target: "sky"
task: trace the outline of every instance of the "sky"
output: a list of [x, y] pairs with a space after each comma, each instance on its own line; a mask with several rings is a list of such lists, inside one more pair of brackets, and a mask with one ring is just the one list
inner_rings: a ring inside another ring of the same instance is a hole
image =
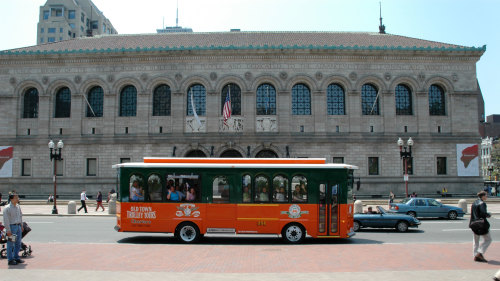
[[[500, 86], [495, 82], [499, 75], [500, 57], [500, 1], [494, 0], [308, 0], [179, 0], [179, 26], [192, 28], [194, 32], [206, 32], [227, 31], [236, 28], [246, 31], [327, 31], [378, 32], [379, 20], [379, 1], [382, 5], [382, 16], [387, 33], [471, 47], [480, 47], [487, 44], [487, 50], [477, 64], [478, 80], [484, 97], [486, 115], [500, 114]], [[112, 23], [119, 34], [155, 33], [157, 29], [166, 26], [175, 26], [177, 0], [93, 0], [94, 3]], [[0, 50], [12, 49], [36, 44], [36, 31], [40, 8], [47, 0], [0, 0], [0, 39]]]

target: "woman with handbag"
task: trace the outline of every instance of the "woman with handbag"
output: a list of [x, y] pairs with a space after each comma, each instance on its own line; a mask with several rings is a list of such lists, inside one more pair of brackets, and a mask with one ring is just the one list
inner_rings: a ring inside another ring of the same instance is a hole
[[[473, 241], [473, 249], [474, 261], [479, 262], [487, 262], [483, 255], [486, 251], [492, 241], [491, 236], [489, 230], [490, 225], [486, 219], [492, 216], [487, 212], [487, 206], [485, 202], [487, 199], [487, 193], [484, 191], [482, 191], [477, 194], [478, 198], [471, 206], [471, 217], [469, 227], [472, 229], [474, 238]], [[482, 237], [482, 243], [479, 242]]]

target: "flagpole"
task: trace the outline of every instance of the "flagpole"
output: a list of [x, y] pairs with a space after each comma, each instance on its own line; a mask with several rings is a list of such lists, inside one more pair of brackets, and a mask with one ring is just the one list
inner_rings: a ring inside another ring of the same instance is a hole
[[95, 118], [96, 116], [96, 115], [93, 109], [85, 95], [86, 94], [82, 94], [84, 98], [92, 113]]
[[265, 111], [266, 109], [266, 115], [268, 115], [269, 103], [269, 87], [270, 86], [266, 85], [266, 98], [267, 98], [266, 102], [266, 106]]
[[370, 116], [372, 114], [377, 101], [379, 95], [379, 91], [378, 91], [375, 99], [372, 106], [370, 113]]
[[191, 95], [191, 103], [193, 114], [200, 128], [201, 128], [202, 125], [200, 120], [197, 114], [196, 109], [194, 103], [194, 95], [191, 87], [190, 91]]

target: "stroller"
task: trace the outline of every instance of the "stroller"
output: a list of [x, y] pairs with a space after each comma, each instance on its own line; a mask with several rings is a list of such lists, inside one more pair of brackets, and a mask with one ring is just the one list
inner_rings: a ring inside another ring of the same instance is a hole
[[[2, 246], [0, 252], [0, 257], [5, 259], [6, 257], [7, 259], [7, 247], [6, 249], [7, 237], [5, 227], [1, 222], [0, 225], [0, 243]], [[32, 252], [31, 246], [26, 244], [22, 242], [21, 245], [20, 253], [22, 257], [26, 257], [31, 256]], [[28, 226], [26, 222], [23, 222], [23, 227], [22, 238], [24, 238], [26, 234], [30, 232], [31, 228]]]

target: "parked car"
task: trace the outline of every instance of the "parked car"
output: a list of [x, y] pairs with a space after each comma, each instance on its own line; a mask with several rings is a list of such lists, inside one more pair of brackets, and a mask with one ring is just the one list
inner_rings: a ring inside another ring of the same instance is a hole
[[399, 203], [391, 203], [390, 211], [397, 213], [409, 215], [415, 217], [434, 217], [447, 218], [453, 220], [459, 217], [464, 217], [464, 212], [461, 208], [453, 206], [445, 205], [432, 198], [423, 198], [415, 197], [413, 198], [408, 198], [404, 199]]
[[416, 218], [408, 215], [402, 214], [397, 214], [388, 212], [380, 206], [376, 206], [377, 211], [370, 213], [364, 213], [354, 214], [354, 225], [353, 227], [354, 231], [358, 231], [362, 228], [368, 227], [371, 228], [394, 228], [401, 232], [406, 232], [409, 227], [417, 227], [420, 225], [420, 221]]

